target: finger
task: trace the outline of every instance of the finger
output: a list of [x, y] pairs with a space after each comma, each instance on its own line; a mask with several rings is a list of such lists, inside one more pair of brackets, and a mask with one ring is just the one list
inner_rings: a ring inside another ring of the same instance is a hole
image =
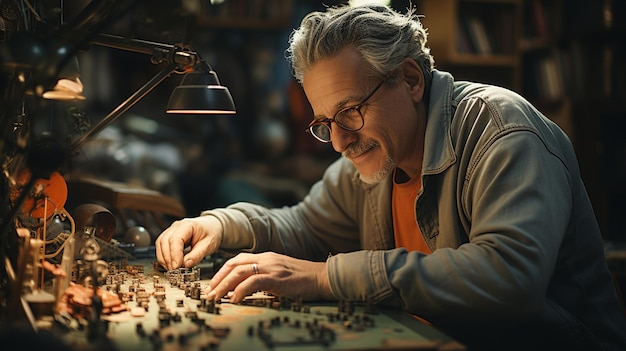
[[161, 241], [162, 236], [160, 235], [156, 238], [155, 243], [155, 252], [157, 260], [161, 266], [167, 269], [167, 264], [162, 252], [163, 246], [162, 239]]
[[192, 235], [191, 228], [186, 227], [179, 221], [175, 222], [159, 236], [160, 250], [159, 250], [166, 268], [170, 270], [178, 268], [182, 264], [183, 258], [183, 252], [184, 246], [191, 236]]
[[190, 268], [194, 266], [199, 264], [205, 256], [206, 254], [204, 249], [199, 246], [201, 245], [197, 245], [193, 247], [192, 247], [190, 251], [186, 254], [184, 256], [182, 259], [183, 260], [183, 264], [186, 268]]
[[264, 281], [267, 280], [268, 275], [263, 275], [259, 274], [254, 274], [245, 279], [236, 286], [232, 292], [230, 299], [230, 303], [238, 303], [242, 301], [245, 297], [251, 295], [257, 291], [260, 290], [259, 287], [262, 286]]
[[230, 291], [233, 290], [246, 279], [250, 279], [254, 274], [251, 264], [246, 263], [241, 265], [236, 265], [228, 270], [228, 273], [224, 276], [217, 282], [212, 279], [210, 286], [211, 290], [208, 295], [208, 299], [215, 299], [220, 298]]
[[[217, 271], [211, 279], [209, 285], [209, 293], [211, 293], [220, 283], [237, 265], [238, 264], [233, 263], [234, 258], [232, 258], [224, 263], [221, 268]], [[220, 297], [222, 296], [217, 296]]]
[[240, 253], [235, 256], [227, 260], [211, 279], [211, 286], [215, 287], [221, 282], [223, 278], [227, 276], [234, 268], [240, 265], [250, 264], [255, 262], [255, 255], [247, 253]]
[[[245, 265], [235, 267], [220, 283], [215, 286], [210, 286], [213, 288], [209, 294], [208, 293], [208, 298], [213, 300], [218, 299], [224, 296], [238, 287], [242, 282], [251, 277], [251, 272], [245, 270]], [[236, 302], [233, 299], [233, 293], [230, 297], [232, 302]]]
[[171, 262], [170, 247], [167, 237], [168, 236], [166, 232], [164, 232], [155, 240], [156, 253], [160, 264], [167, 269], [172, 269], [170, 262]]
[[161, 233], [157, 238], [155, 242], [157, 257], [162, 265], [167, 269], [172, 269], [171, 264], [171, 251], [170, 244], [169, 240], [171, 236], [171, 227]]
[[163, 256], [169, 255], [169, 263], [170, 269], [174, 269], [178, 268], [182, 265], [183, 259], [183, 250], [188, 236], [187, 232], [183, 231], [181, 236], [171, 236], [167, 241], [169, 247]]

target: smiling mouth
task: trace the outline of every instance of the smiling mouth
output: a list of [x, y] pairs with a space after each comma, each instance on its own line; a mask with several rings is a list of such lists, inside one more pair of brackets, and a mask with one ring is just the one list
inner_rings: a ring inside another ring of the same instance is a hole
[[364, 155], [375, 148], [379, 145], [377, 143], [372, 141], [373, 142], [368, 142], [360, 143], [351, 147], [343, 152], [343, 156], [351, 160], [357, 159]]

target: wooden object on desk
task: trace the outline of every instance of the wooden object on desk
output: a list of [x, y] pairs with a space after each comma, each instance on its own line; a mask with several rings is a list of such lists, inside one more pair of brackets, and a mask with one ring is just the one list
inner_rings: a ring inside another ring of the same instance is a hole
[[142, 214], [145, 221], [149, 220], [148, 216], [150, 216], [162, 231], [169, 224], [164, 222], [162, 216], [165, 215], [176, 218], [183, 218], [186, 214], [185, 209], [179, 200], [161, 193], [157, 191], [134, 185], [106, 180], [93, 178], [82, 177], [68, 180], [69, 198], [71, 202], [77, 205], [84, 203], [97, 203], [101, 204], [117, 214], [122, 218], [124, 229], [128, 229], [128, 217], [125, 212], [137, 213]]

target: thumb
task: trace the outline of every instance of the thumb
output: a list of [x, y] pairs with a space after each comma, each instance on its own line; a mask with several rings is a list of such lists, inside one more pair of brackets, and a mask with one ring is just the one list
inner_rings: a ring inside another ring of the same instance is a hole
[[183, 263], [184, 267], [189, 268], [199, 264], [205, 256], [203, 251], [199, 248], [195, 247], [185, 255], [183, 259]]

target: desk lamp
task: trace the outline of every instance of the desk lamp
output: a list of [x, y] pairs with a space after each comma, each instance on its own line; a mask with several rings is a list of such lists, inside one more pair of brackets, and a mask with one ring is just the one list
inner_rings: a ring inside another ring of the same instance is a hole
[[167, 63], [164, 69], [156, 74], [155, 76], [112, 111], [90, 130], [74, 141], [72, 145], [73, 150], [117, 120], [122, 114], [126, 112], [164, 80], [173, 73], [185, 74], [180, 85], [175, 88], [170, 98], [166, 112], [172, 114], [232, 114], [236, 112], [232, 98], [228, 89], [220, 84], [216, 74], [206, 62], [202, 60], [198, 54], [189, 47], [184, 45], [171, 45], [135, 39], [130, 39], [108, 34], [97, 34], [92, 44], [141, 53], [152, 54], [151, 62], [156, 64]]

